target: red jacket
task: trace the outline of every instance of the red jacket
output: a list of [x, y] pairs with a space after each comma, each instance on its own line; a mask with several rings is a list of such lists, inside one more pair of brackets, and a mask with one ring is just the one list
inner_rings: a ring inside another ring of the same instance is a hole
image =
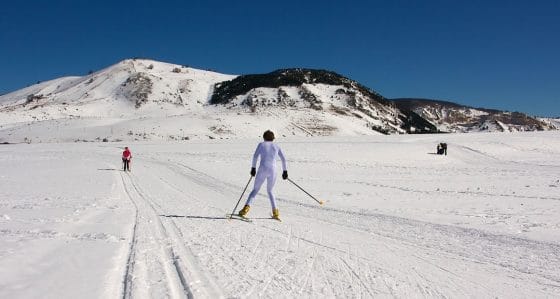
[[124, 152], [123, 150], [122, 158], [125, 159], [130, 160], [131, 158], [131, 153], [127, 148]]

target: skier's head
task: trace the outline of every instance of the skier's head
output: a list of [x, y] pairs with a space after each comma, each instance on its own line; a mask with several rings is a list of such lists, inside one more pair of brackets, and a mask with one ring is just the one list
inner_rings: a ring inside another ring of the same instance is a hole
[[128, 147], [123, 148], [126, 150], [128, 150]]
[[275, 138], [274, 133], [272, 131], [268, 130], [266, 131], [265, 131], [263, 135], [263, 139], [266, 141], [273, 141]]

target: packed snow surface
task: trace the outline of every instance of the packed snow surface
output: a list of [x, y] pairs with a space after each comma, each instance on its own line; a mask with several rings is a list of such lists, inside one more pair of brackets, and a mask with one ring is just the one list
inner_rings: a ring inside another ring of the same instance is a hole
[[[260, 139], [135, 143], [12, 144], [0, 145], [0, 298], [193, 298], [244, 297], [330, 298], [335, 297], [364, 298], [379, 297], [560, 298], [560, 132], [537, 133], [301, 138], [281, 138], [277, 140], [287, 158], [290, 178], [324, 203], [322, 207], [290, 183], [279, 179], [275, 189], [282, 222], [270, 219], [270, 206], [263, 189], [248, 214], [253, 223], [227, 219], [248, 181], [252, 153]], [[133, 152], [132, 172], [121, 172], [120, 155], [126, 144]], [[448, 143], [448, 156], [435, 155], [438, 142]]]

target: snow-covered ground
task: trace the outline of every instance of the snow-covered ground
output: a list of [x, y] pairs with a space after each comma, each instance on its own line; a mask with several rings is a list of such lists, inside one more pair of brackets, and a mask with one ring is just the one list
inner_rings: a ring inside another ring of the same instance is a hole
[[[287, 157], [290, 178], [326, 203], [321, 207], [290, 183], [279, 179], [276, 189], [282, 222], [269, 219], [269, 204], [262, 190], [249, 214], [253, 223], [226, 219], [225, 215], [232, 210], [249, 178], [250, 160], [258, 139], [193, 141], [129, 144], [134, 156], [131, 174], [120, 171], [121, 143], [14, 144], [0, 147], [0, 298], [129, 298], [304, 297], [383, 297], [560, 298], [560, 132], [533, 133], [299, 138], [278, 138]], [[448, 156], [434, 155], [438, 142], [448, 142]]]

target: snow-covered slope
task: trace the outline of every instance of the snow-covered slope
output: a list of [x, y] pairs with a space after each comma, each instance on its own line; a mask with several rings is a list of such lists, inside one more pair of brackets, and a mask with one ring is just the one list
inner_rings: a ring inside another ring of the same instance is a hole
[[[139, 59], [123, 61], [98, 72], [81, 77], [67, 77], [38, 84], [0, 97], [0, 142], [28, 142], [150, 140], [163, 140], [225, 138], [243, 138], [259, 136], [264, 129], [272, 129], [285, 136], [350, 135], [373, 135], [421, 130], [430, 130], [434, 127], [425, 121], [413, 126], [409, 120], [421, 118], [411, 117], [410, 113], [400, 111], [380, 96], [355, 82], [330, 72], [298, 69], [284, 70], [267, 74], [236, 77], [160, 62]], [[241, 94], [236, 94], [218, 103], [210, 100], [219, 95], [223, 96], [223, 88], [242, 80], [271, 75], [280, 80], [294, 74], [305, 76], [305, 82], [281, 82], [277, 86], [269, 87], [257, 80], [250, 83], [255, 85]], [[320, 80], [327, 75], [328, 81]]]
[[[98, 72], [82, 77], [67, 77], [38, 84], [0, 97], [0, 141], [17, 142], [25, 141], [38, 142], [86, 140], [93, 141], [105, 138], [113, 140], [168, 138], [171, 134], [174, 138], [186, 136], [190, 126], [196, 127], [199, 121], [209, 117], [209, 113], [203, 108], [211, 94], [215, 83], [233, 78], [234, 76], [199, 70], [183, 66], [147, 60], [126, 60]], [[179, 115], [184, 115], [183, 121], [187, 121], [194, 115], [193, 124], [167, 119]], [[208, 128], [199, 131], [195, 130], [193, 135], [209, 133]]]
[[[136, 110], [130, 109], [130, 103], [134, 107], [138, 108], [144, 105], [152, 107], [156, 104], [163, 103], [185, 106], [199, 106], [206, 103], [214, 83], [233, 78], [234, 76], [199, 70], [183, 66], [148, 60], [135, 60], [126, 60], [100, 71], [81, 77], [68, 77], [41, 83], [0, 97], [0, 102], [3, 106], [3, 111], [18, 111], [24, 116], [32, 114], [31, 110], [50, 107], [57, 109], [45, 110], [43, 119], [53, 118], [59, 116], [67, 116], [75, 106], [95, 108], [94, 103], [106, 109], [100, 111], [93, 109], [75, 109], [77, 116], [112, 117], [123, 114], [133, 114]], [[29, 113], [20, 112], [22, 107]]]
[[539, 118], [539, 120], [547, 124], [552, 128], [558, 130], [560, 130], [560, 118]]
[[403, 109], [409, 109], [415, 112], [438, 127], [438, 130], [445, 132], [504, 132], [554, 130], [558, 128], [550, 123], [518, 112], [511, 112], [480, 108], [474, 108], [450, 102], [444, 101], [425, 99], [394, 99], [397, 106]]
[[[0, 298], [395, 298], [560, 298], [560, 183], [558, 175], [560, 164], [560, 132], [510, 133], [292, 138], [277, 138], [287, 158], [290, 178], [326, 204], [320, 206], [288, 181], [278, 179], [275, 190], [283, 223], [270, 219], [270, 207], [264, 187], [250, 210], [251, 223], [227, 219], [248, 180], [252, 152], [260, 139], [190, 141], [186, 143], [113, 143], [24, 144], [0, 145]], [[134, 155], [131, 174], [120, 171], [120, 155], [124, 145], [130, 146]], [[448, 143], [448, 156], [433, 155], [437, 142]]]

